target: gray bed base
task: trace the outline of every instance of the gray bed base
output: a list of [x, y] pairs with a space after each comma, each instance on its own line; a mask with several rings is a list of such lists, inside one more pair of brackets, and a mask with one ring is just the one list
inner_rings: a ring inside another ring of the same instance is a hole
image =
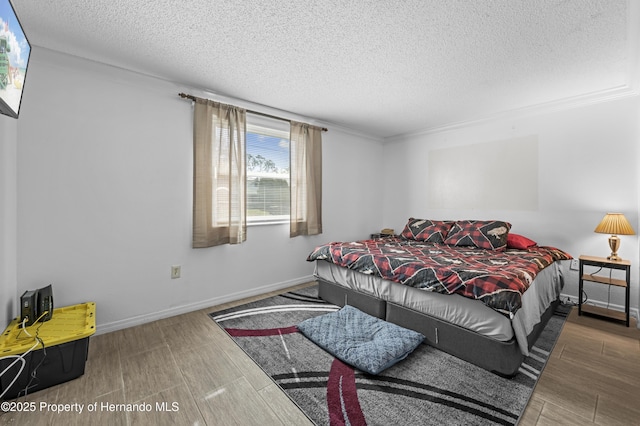
[[[319, 297], [326, 301], [339, 306], [351, 305], [369, 314], [396, 324], [422, 333], [426, 338], [424, 342], [436, 348], [487, 370], [503, 376], [510, 377], [516, 374], [524, 358], [515, 338], [505, 342], [499, 341], [417, 311], [323, 280], [318, 278], [319, 288]], [[528, 337], [529, 350], [538, 338], [560, 301], [556, 300], [544, 313], [540, 322], [534, 328]]]

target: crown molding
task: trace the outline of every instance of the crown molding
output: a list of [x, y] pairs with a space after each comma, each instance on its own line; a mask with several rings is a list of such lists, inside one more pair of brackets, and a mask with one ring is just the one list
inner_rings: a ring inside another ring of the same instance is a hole
[[407, 139], [413, 137], [455, 130], [471, 126], [485, 124], [497, 121], [511, 120], [531, 116], [539, 115], [583, 107], [632, 97], [640, 95], [640, 92], [635, 85], [624, 85], [604, 90], [556, 100], [552, 101], [504, 111], [473, 119], [426, 128], [418, 131], [385, 138], [385, 142], [390, 142]]
[[[371, 140], [378, 142], [384, 142], [383, 138], [379, 136], [361, 131], [332, 122], [315, 119], [307, 116], [299, 115], [289, 111], [283, 110], [266, 105], [252, 102], [247, 100], [224, 95], [211, 90], [206, 90], [185, 86], [182, 91], [194, 94], [196, 96], [210, 99], [218, 102], [230, 104], [250, 110], [279, 117], [285, 120], [299, 121], [326, 128], [331, 132], [332, 130]], [[194, 93], [200, 93], [196, 95]]]

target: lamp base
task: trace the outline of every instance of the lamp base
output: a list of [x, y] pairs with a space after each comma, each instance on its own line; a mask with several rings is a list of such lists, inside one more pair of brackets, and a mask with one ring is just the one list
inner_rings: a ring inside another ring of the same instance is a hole
[[617, 261], [623, 260], [617, 255], [617, 251], [620, 246], [620, 238], [615, 235], [611, 235], [609, 239], [608, 239], [610, 250], [611, 248], [611, 255], [607, 257], [608, 260]]

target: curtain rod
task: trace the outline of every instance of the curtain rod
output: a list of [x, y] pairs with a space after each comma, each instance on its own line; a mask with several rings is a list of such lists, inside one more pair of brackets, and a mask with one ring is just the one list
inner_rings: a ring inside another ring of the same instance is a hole
[[[256, 111], [250, 110], [247, 109], [246, 111], [251, 113], [254, 114], [270, 118], [287, 121], [287, 122], [291, 122], [291, 120], [285, 119], [272, 115]], [[196, 101], [198, 98], [195, 96], [183, 93], [179, 93], [180, 97], [194, 101]], [[326, 128], [322, 128], [320, 129], [324, 132], [328, 131], [328, 129]]]

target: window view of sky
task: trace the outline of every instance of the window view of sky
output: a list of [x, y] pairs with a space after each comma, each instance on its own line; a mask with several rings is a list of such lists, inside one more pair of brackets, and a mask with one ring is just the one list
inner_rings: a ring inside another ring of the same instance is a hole
[[[289, 141], [281, 138], [248, 132], [246, 135], [246, 148], [247, 156], [257, 157], [259, 155], [267, 160], [271, 160], [279, 172], [288, 171], [289, 167]], [[265, 171], [258, 168], [253, 171]], [[252, 164], [248, 164], [249, 169]]]

